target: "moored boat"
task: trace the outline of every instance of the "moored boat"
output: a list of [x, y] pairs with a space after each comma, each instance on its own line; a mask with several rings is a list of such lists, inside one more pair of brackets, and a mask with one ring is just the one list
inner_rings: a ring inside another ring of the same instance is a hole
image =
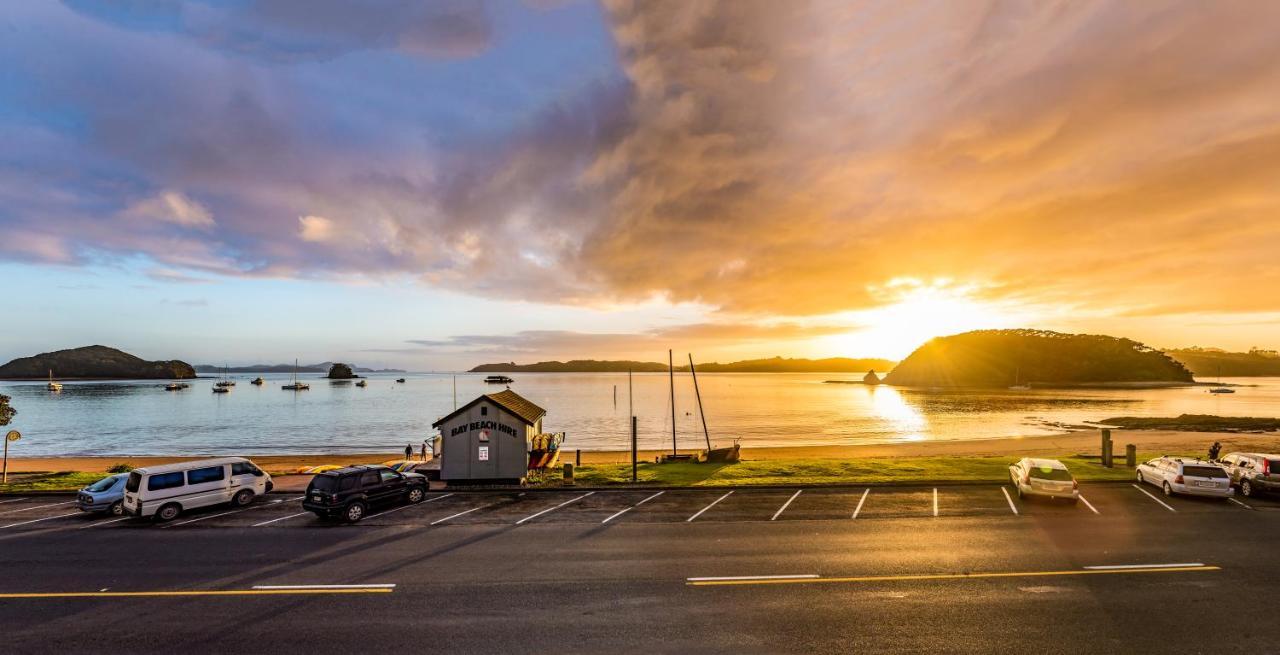
[[399, 378], [394, 381], [397, 383], [405, 383], [407, 379], [403, 378]]
[[251, 384], [258, 386], [259, 386], [263, 385], [265, 381], [262, 377], [257, 377], [251, 381]]
[[230, 392], [230, 388], [225, 386], [219, 386], [215, 385], [212, 390], [213, 393], [218, 394], [224, 394]]
[[52, 391], [60, 391], [63, 389], [63, 385], [59, 382], [54, 381], [51, 369], [49, 371], [49, 380], [46, 386], [47, 390]]
[[310, 386], [306, 383], [297, 381], [297, 361], [295, 358], [295, 363], [292, 384], [282, 385], [282, 389], [287, 390], [299, 391], [304, 390], [309, 390]]
[[367, 387], [367, 381], [365, 380], [360, 380], [355, 383], [355, 386], [363, 388], [363, 387]]
[[485, 378], [483, 382], [490, 384], [509, 384], [515, 381], [513, 379], [504, 375], [492, 375]]

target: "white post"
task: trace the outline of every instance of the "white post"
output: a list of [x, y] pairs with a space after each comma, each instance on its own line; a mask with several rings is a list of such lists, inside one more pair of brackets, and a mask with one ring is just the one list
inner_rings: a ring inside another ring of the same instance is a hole
[[7, 435], [4, 440], [3, 455], [3, 469], [2, 482], [7, 484], [7, 456], [9, 439], [8, 439]]

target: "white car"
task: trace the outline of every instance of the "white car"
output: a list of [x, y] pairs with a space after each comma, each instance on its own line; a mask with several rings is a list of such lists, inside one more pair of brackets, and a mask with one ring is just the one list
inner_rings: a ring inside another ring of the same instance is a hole
[[1036, 496], [1066, 499], [1073, 503], [1078, 502], [1079, 498], [1078, 484], [1065, 465], [1059, 461], [1051, 459], [1024, 458], [1009, 467], [1011, 480], [1019, 497]]
[[1140, 464], [1137, 468], [1136, 476], [1138, 481], [1159, 486], [1167, 496], [1178, 494], [1224, 498], [1230, 497], [1234, 494], [1227, 471], [1221, 466], [1212, 462], [1191, 458], [1178, 458], [1163, 456]]
[[257, 497], [269, 492], [273, 486], [272, 478], [249, 460], [237, 457], [226, 457], [139, 468], [129, 473], [124, 490], [123, 507], [126, 514], [143, 517], [153, 517], [160, 521], [171, 521], [184, 511], [228, 502], [238, 507], [247, 506]]

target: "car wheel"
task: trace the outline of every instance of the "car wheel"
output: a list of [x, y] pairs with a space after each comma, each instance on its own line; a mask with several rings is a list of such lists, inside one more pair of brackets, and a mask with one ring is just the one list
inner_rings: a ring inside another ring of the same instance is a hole
[[346, 521], [351, 523], [355, 523], [361, 520], [365, 515], [367, 511], [366, 505], [360, 501], [356, 501], [351, 503], [345, 508], [343, 516]]
[[245, 489], [237, 492], [233, 497], [232, 502], [235, 507], [244, 507], [249, 505], [253, 501], [254, 493], [252, 490]]
[[108, 513], [113, 516], [121, 516], [124, 514], [123, 501], [115, 501], [108, 509]]
[[1171, 498], [1174, 494], [1173, 489], [1167, 481], [1163, 483], [1163, 489], [1164, 495]]
[[160, 507], [154, 515], [157, 521], [164, 522], [171, 521], [179, 516], [181, 512], [181, 506], [176, 503], [169, 503]]
[[1141, 470], [1140, 469], [1136, 471], [1136, 478], [1139, 483], [1144, 483], [1145, 479]]
[[407, 498], [408, 502], [415, 504], [422, 502], [425, 498], [425, 492], [423, 488], [419, 486], [414, 486], [408, 491]]

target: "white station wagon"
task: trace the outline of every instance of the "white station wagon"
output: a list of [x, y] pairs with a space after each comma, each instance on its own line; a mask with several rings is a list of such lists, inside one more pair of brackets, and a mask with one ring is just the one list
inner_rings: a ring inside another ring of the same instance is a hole
[[1224, 468], [1212, 462], [1191, 458], [1176, 458], [1163, 456], [1138, 465], [1136, 475], [1138, 481], [1161, 487], [1166, 496], [1180, 494], [1226, 498], [1233, 496], [1234, 491], [1231, 487], [1229, 475]]
[[1079, 498], [1078, 484], [1065, 465], [1055, 459], [1024, 458], [1010, 466], [1010, 477], [1019, 497], [1034, 496], [1066, 499], [1073, 503], [1077, 502]]
[[125, 513], [140, 517], [152, 516], [161, 521], [171, 521], [186, 510], [230, 502], [236, 506], [248, 506], [254, 498], [270, 491], [273, 485], [270, 476], [246, 458], [227, 457], [140, 468], [131, 472], [126, 483], [123, 503]]

